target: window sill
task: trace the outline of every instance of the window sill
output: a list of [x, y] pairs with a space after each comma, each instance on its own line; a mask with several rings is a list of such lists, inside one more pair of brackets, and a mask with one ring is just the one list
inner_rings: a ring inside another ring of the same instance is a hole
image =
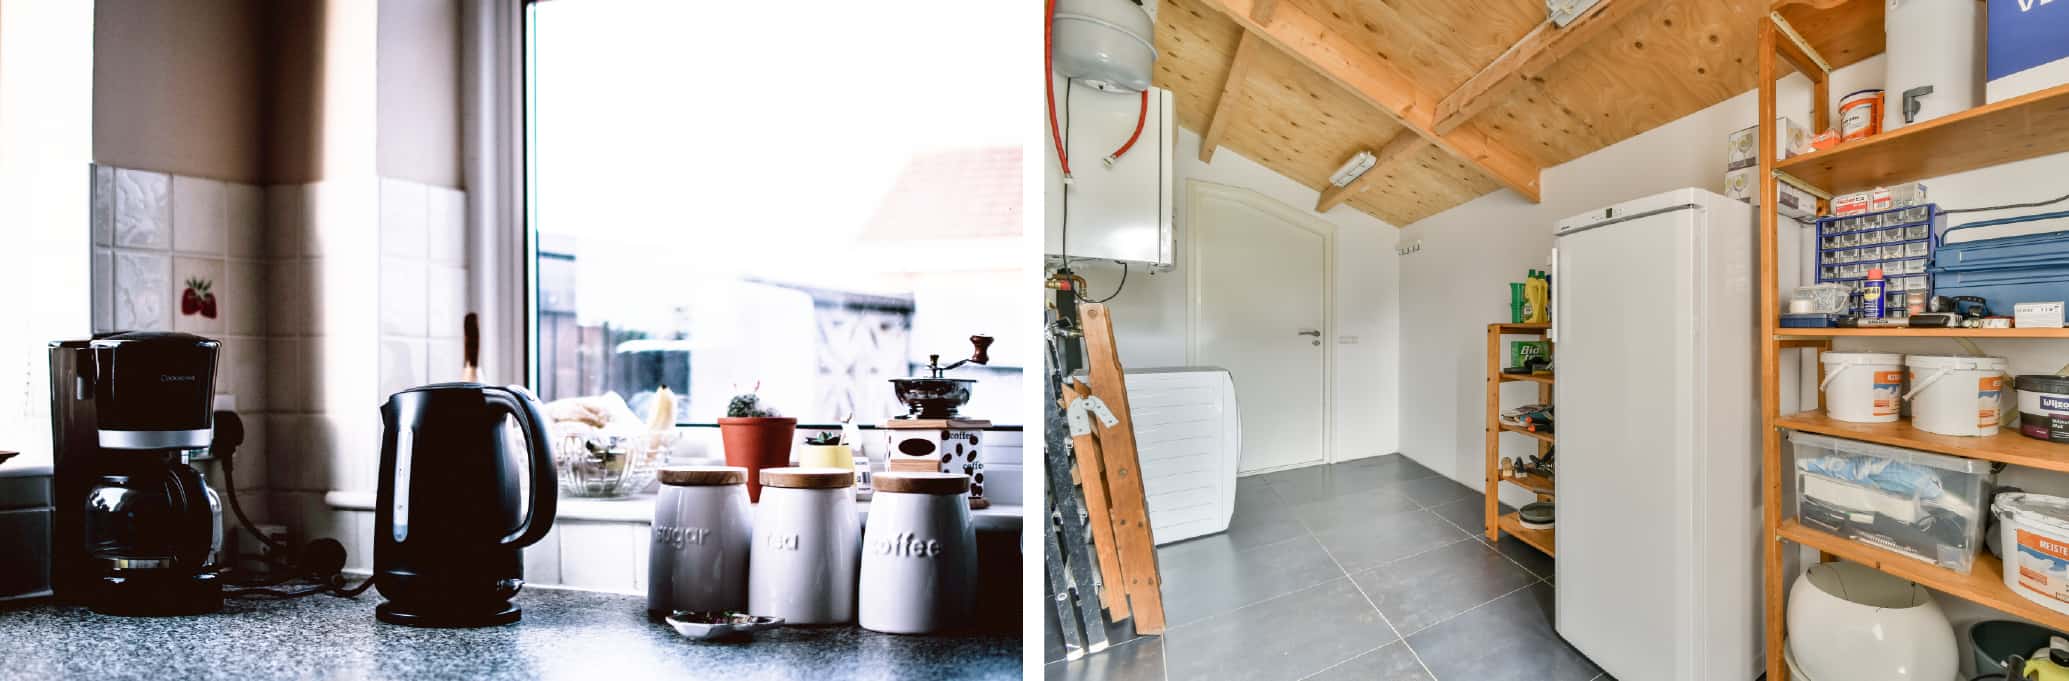
[[[653, 516], [654, 495], [639, 495], [618, 499], [562, 498], [557, 503], [557, 520], [636, 524], [650, 524]], [[993, 504], [989, 508], [971, 511], [972, 523], [978, 532], [1021, 532], [1023, 507]], [[376, 494], [372, 492], [330, 491], [324, 497], [326, 505], [339, 510], [370, 511], [374, 509]], [[866, 521], [871, 504], [866, 501], [857, 504], [859, 514]]]

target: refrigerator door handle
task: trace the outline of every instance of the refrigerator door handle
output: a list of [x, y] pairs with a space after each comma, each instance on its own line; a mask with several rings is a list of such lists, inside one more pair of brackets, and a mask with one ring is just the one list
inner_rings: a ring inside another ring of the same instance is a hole
[[1562, 317], [1559, 313], [1559, 302], [1560, 296], [1557, 288], [1561, 280], [1558, 273], [1559, 264], [1558, 249], [1556, 245], [1552, 250], [1550, 270], [1550, 276], [1552, 287], [1549, 292], [1550, 302], [1550, 326], [1548, 330], [1548, 340], [1556, 345], [1559, 336], [1558, 332]]

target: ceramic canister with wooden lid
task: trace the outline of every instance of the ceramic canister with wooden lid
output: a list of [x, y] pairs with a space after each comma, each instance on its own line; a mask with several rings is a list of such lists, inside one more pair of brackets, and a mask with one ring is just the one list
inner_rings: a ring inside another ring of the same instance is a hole
[[674, 610], [719, 612], [744, 611], [747, 601], [748, 560], [752, 535], [746, 469], [738, 467], [718, 466], [665, 467], [658, 472], [661, 487], [655, 503], [648, 568], [649, 614], [665, 615]]
[[858, 619], [863, 628], [889, 633], [916, 634], [946, 631], [963, 626], [971, 613], [977, 575], [975, 538], [967, 499], [970, 477], [947, 473], [887, 472], [874, 475], [875, 493], [863, 538]]
[[861, 528], [854, 495], [855, 472], [848, 468], [774, 468], [761, 471], [763, 494], [757, 509], [749, 572], [749, 611], [757, 615], [780, 617], [793, 624], [832, 624], [853, 621]]

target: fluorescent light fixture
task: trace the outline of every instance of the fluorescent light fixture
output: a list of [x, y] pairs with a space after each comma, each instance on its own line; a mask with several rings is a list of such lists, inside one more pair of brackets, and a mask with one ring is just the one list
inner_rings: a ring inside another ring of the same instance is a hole
[[1340, 187], [1346, 186], [1374, 166], [1376, 162], [1375, 156], [1370, 151], [1361, 151], [1350, 159], [1333, 174], [1329, 181], [1335, 186]]

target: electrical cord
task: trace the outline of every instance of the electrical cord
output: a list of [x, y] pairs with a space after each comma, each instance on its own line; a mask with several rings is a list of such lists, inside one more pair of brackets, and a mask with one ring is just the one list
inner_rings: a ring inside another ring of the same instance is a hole
[[[356, 597], [373, 585], [374, 579], [369, 577], [354, 588], [345, 589], [342, 572], [347, 555], [342, 544], [333, 539], [324, 538], [313, 541], [304, 547], [299, 558], [277, 578], [271, 577], [226, 588], [225, 595], [236, 598], [290, 599], [323, 593], [345, 598]], [[245, 434], [241, 419], [234, 412], [222, 411], [215, 414], [215, 435], [210, 448], [222, 465], [231, 510], [245, 531], [271, 549], [282, 552], [292, 548], [289, 542], [268, 537], [258, 531], [241, 506], [235, 478], [235, 451], [242, 444]], [[273, 588], [299, 576], [316, 576], [322, 584], [295, 590]]]
[[1941, 211], [1945, 215], [2003, 210], [2041, 207], [2063, 202], [2069, 200], [2069, 193], [2065, 195], [2044, 201], [1958, 209], [1949, 209]]
[[1128, 278], [1129, 269], [1126, 262], [1116, 261], [1122, 268], [1123, 274], [1119, 283], [1115, 291], [1110, 295], [1104, 298], [1096, 300], [1087, 299], [1086, 302], [1097, 304], [1102, 304], [1117, 298], [1124, 289]]

